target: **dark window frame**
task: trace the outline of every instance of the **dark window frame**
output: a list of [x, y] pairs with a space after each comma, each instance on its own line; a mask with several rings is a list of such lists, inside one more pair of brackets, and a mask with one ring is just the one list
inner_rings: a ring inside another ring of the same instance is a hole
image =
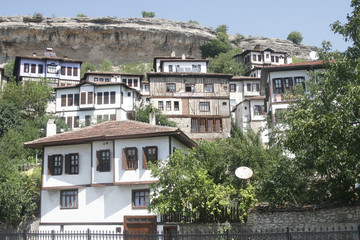
[[110, 172], [111, 168], [111, 154], [110, 149], [105, 149], [107, 150], [100, 150], [96, 152], [97, 166], [96, 170], [99, 172]]
[[204, 84], [204, 92], [207, 93], [213, 93], [214, 91], [214, 84]]
[[61, 190], [60, 193], [60, 209], [77, 209], [78, 207], [78, 189], [73, 189], [71, 190]]
[[177, 92], [176, 91], [176, 83], [167, 83], [166, 86], [166, 92], [171, 93]]
[[149, 205], [150, 201], [150, 190], [148, 189], [133, 189], [132, 192], [132, 208], [135, 209], [147, 209]]
[[128, 170], [134, 170], [138, 169], [138, 152], [136, 147], [126, 147], [128, 148], [123, 148], [123, 169]]
[[79, 173], [79, 153], [70, 153], [65, 155], [65, 174], [74, 175], [80, 174]]
[[199, 105], [199, 111], [202, 112], [209, 112], [210, 110], [210, 102], [200, 102]]

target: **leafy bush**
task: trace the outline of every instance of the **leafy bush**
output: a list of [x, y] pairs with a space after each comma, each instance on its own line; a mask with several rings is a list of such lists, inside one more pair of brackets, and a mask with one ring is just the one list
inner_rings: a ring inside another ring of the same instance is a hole
[[300, 32], [294, 31], [293, 31], [288, 35], [287, 40], [289, 40], [296, 44], [300, 44], [302, 42], [303, 38]]

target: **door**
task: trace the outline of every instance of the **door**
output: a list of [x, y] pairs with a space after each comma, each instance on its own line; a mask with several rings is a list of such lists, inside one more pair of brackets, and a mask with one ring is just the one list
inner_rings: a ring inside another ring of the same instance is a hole
[[[157, 223], [156, 220], [156, 216], [124, 216], [124, 229], [126, 232], [126, 234], [132, 235], [137, 234], [135, 235], [141, 234], [139, 235], [148, 234], [156, 234]], [[138, 237], [134, 236], [133, 238], [131, 237], [127, 239], [140, 239], [143, 237]]]

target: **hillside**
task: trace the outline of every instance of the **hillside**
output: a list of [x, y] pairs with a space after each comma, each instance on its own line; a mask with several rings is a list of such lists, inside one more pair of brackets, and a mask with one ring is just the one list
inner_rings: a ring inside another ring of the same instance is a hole
[[[198, 58], [202, 57], [198, 47], [210, 39], [216, 37], [215, 30], [195, 24], [162, 19], [140, 18], [118, 18], [112, 17], [90, 18], [67, 18], [63, 17], [47, 18], [28, 16], [14, 16], [10, 17], [0, 17], [0, 63], [12, 59], [17, 55], [32, 55], [34, 52], [41, 56], [46, 47], [52, 47], [59, 57], [65, 57], [100, 64], [104, 58], [110, 60], [115, 66], [127, 62], [152, 62], [153, 56], [168, 56], [174, 50], [178, 56], [184, 53], [192, 57]], [[289, 40], [271, 39], [260, 37], [244, 37], [238, 46], [249, 50], [258, 43], [278, 51], [290, 52], [301, 58], [306, 58], [313, 47], [302, 45], [294, 45]]]

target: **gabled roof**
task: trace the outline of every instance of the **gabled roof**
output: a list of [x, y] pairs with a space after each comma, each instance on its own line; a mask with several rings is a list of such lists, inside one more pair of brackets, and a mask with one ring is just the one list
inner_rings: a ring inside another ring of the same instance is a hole
[[95, 75], [108, 76], [112, 76], [116, 75], [132, 77], [140, 77], [140, 79], [141, 81], [144, 77], [144, 75], [142, 74], [124, 73], [118, 72], [102, 72], [92, 71], [88, 71], [84, 73], [84, 75], [83, 79], [86, 79], [88, 75]]
[[153, 125], [146, 123], [127, 120], [125, 121], [109, 121], [98, 124], [73, 131], [42, 138], [24, 143], [26, 147], [36, 148], [40, 148], [47, 146], [52, 146], [89, 143], [95, 141], [101, 141], [123, 139], [133, 139], [164, 136], [172, 136], [188, 147], [194, 147], [198, 145], [180, 130], [181, 129], [170, 127]]
[[223, 78], [229, 78], [229, 79], [234, 75], [230, 74], [214, 73], [208, 73], [190, 72], [151, 72], [153, 73], [148, 73], [146, 74], [150, 77], [154, 76], [168, 76], [191, 77], [206, 77]]
[[285, 64], [280, 65], [276, 65], [264, 66], [262, 71], [270, 72], [271, 71], [275, 71], [292, 70], [309, 69], [307, 70], [314, 69], [324, 68], [324, 62], [319, 60], [320, 61], [312, 61], [295, 63]]
[[129, 89], [131, 89], [135, 91], [139, 91], [137, 90], [132, 88], [125, 84], [126, 83], [120, 82], [94, 82], [85, 80], [81, 80], [80, 83], [72, 85], [62, 86], [54, 87], [55, 90], [62, 89], [76, 88], [81, 86], [85, 84], [89, 84], [95, 86], [106, 86], [117, 85], [121, 85]]

